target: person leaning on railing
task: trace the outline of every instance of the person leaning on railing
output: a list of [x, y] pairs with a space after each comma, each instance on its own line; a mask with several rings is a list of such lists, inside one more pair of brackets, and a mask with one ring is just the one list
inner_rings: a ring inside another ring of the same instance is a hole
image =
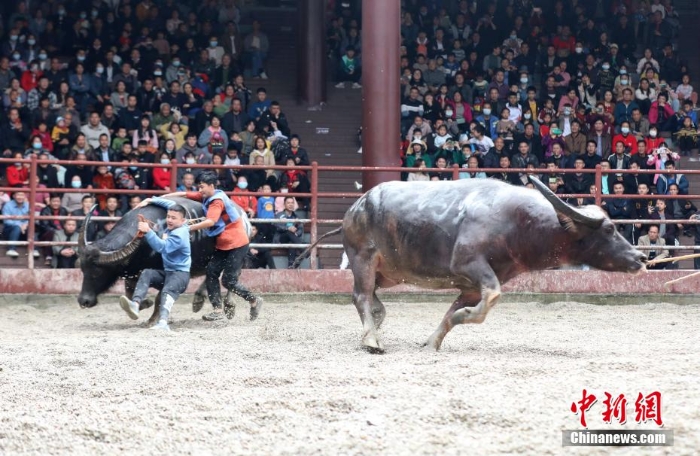
[[[27, 239], [28, 229], [28, 219], [6, 219], [2, 221], [4, 225], [3, 234], [3, 240], [14, 242]], [[13, 193], [12, 199], [3, 206], [2, 211], [2, 215], [7, 216], [29, 216], [30, 208], [26, 193], [21, 190]], [[19, 255], [16, 250], [16, 245], [10, 245], [7, 249], [6, 256], [17, 258]], [[36, 249], [33, 253], [35, 257], [39, 257], [39, 253]]]
[[26, 187], [29, 183], [28, 177], [29, 171], [27, 167], [25, 167], [23, 163], [18, 160], [23, 160], [23, 154], [20, 152], [13, 153], [13, 158], [18, 161], [7, 167], [6, 174], [7, 185], [10, 187]]

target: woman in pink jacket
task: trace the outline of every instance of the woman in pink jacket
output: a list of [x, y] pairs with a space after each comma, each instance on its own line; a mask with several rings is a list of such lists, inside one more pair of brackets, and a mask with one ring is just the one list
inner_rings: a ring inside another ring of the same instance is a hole
[[456, 123], [459, 131], [463, 133], [467, 131], [469, 125], [472, 121], [472, 113], [470, 105], [464, 101], [460, 92], [456, 91], [453, 96], [452, 100], [447, 100], [445, 109], [446, 117], [450, 119]]
[[650, 125], [652, 126], [656, 125], [659, 131], [668, 131], [668, 127], [666, 127], [667, 122], [674, 114], [672, 107], [667, 102], [666, 94], [659, 94], [656, 101], [654, 101], [651, 105], [648, 116]]

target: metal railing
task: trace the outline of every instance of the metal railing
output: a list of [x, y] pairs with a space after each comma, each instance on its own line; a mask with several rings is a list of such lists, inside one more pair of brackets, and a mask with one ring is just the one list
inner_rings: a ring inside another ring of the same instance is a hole
[[[318, 213], [319, 198], [358, 198], [364, 192], [318, 192], [319, 174], [333, 172], [341, 173], [354, 172], [370, 173], [379, 172], [412, 173], [416, 172], [435, 173], [449, 173], [454, 180], [460, 179], [460, 174], [470, 172], [531, 174], [535, 175], [552, 174], [562, 175], [575, 173], [594, 174], [595, 193], [573, 194], [559, 194], [559, 198], [593, 198], [596, 205], [601, 205], [604, 200], [617, 198], [634, 199], [680, 199], [687, 200], [700, 199], [700, 195], [627, 195], [602, 194], [602, 177], [608, 174], [679, 174], [689, 175], [700, 174], [700, 170], [669, 171], [665, 170], [604, 170], [598, 164], [595, 169], [556, 169], [553, 173], [546, 169], [461, 168], [457, 165], [447, 168], [364, 167], [360, 166], [321, 166], [315, 161], [309, 166], [299, 166], [209, 165], [172, 163], [168, 165], [148, 163], [102, 162], [67, 160], [40, 160], [34, 155], [27, 159], [0, 159], [0, 163], [11, 164], [19, 162], [29, 167], [29, 185], [23, 188], [11, 187], [0, 187], [0, 191], [8, 192], [29, 191], [30, 209], [35, 203], [37, 192], [54, 194], [79, 193], [120, 195], [160, 195], [172, 192], [177, 188], [177, 172], [179, 168], [198, 169], [274, 170], [279, 171], [294, 169], [307, 172], [310, 182], [310, 193], [293, 193], [235, 192], [234, 196], [264, 196], [306, 198], [310, 199], [309, 217], [305, 219], [296, 219], [295, 222], [309, 225], [310, 243], [290, 244], [250, 244], [254, 248], [306, 248], [317, 241], [319, 225], [340, 225], [343, 219], [320, 219]], [[30, 176], [36, 176], [39, 164], [67, 166], [110, 166], [114, 168], [129, 166], [137, 166], [141, 168], [171, 168], [170, 191], [147, 189], [129, 190], [123, 189], [39, 188], [37, 182]], [[36, 222], [43, 220], [84, 220], [79, 216], [39, 216], [31, 208], [27, 216], [0, 216], [0, 221], [10, 219], [28, 219], [27, 241], [0, 241], [0, 245], [28, 246], [28, 268], [34, 269], [34, 259], [31, 253], [36, 247], [64, 246], [75, 246], [76, 242], [35, 241]], [[317, 249], [343, 249], [342, 244], [322, 244], [315, 247], [311, 252], [310, 265], [313, 270], [317, 268]], [[660, 224], [661, 220], [653, 219], [612, 220], [616, 224]], [[668, 219], [662, 223], [692, 225], [700, 224], [700, 220]], [[287, 220], [253, 218], [250, 222], [258, 224], [288, 223]], [[700, 250], [700, 246], [665, 246], [669, 250]], [[92, 221], [116, 221], [121, 217], [107, 217], [93, 216]]]

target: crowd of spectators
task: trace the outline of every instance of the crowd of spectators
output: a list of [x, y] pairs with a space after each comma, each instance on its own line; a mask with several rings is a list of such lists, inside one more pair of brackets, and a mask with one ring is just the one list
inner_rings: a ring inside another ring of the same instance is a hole
[[[85, 191], [60, 195], [38, 191], [36, 201], [28, 201], [29, 192], [0, 193], [2, 215], [25, 215], [31, 210], [42, 215], [83, 215], [96, 202], [98, 215], [121, 216], [146, 195], [132, 196], [90, 192], [94, 189], [162, 190], [167, 192], [193, 188], [200, 168], [181, 167], [173, 177], [171, 163], [186, 164], [290, 166], [289, 171], [218, 168], [220, 184], [249, 215], [270, 218], [285, 211], [284, 192], [309, 192], [310, 184], [305, 172], [291, 169], [293, 165], [309, 165], [309, 157], [298, 136], [293, 134], [280, 104], [269, 96], [263, 84], [268, 78], [266, 64], [270, 43], [258, 20], [243, 25], [251, 32], [240, 34], [242, 14], [234, 0], [102, 0], [84, 1], [58, 0], [41, 2], [3, 2], [0, 9], [0, 157], [14, 159], [30, 158], [89, 161], [83, 165], [40, 164], [37, 177], [30, 175], [28, 163], [0, 164], [1, 175], [7, 187], [27, 188], [31, 179], [38, 179], [40, 189], [73, 188]], [[38, 240], [72, 239], [81, 222], [56, 220], [37, 224]], [[64, 268], [73, 265], [76, 251], [70, 249], [44, 251], [45, 261]], [[26, 237], [27, 221], [4, 220], [3, 239], [15, 241]], [[236, 194], [264, 188], [281, 195], [260, 207], [256, 198]], [[93, 236], [104, 236], [114, 223], [101, 223]], [[138, 164], [162, 164], [162, 167], [141, 168]], [[299, 200], [295, 207], [307, 208], [307, 200]], [[17, 257], [16, 249], [9, 248], [6, 254]], [[275, 235], [264, 228], [263, 235]], [[100, 162], [122, 163], [108, 166]]]
[[[401, 178], [408, 180], [452, 180], [454, 164], [460, 167], [459, 179], [497, 178], [514, 185], [528, 186], [527, 173], [511, 172], [511, 168], [530, 169], [559, 194], [595, 194], [593, 175], [584, 173], [562, 174], [561, 169], [594, 169], [599, 163], [605, 169], [677, 169], [683, 160], [696, 160], [698, 99], [686, 64], [676, 56], [680, 27], [679, 16], [670, 0], [597, 0], [593, 1], [531, 0], [490, 1], [408, 0], [402, 2], [400, 59], [401, 121], [400, 157], [408, 171]], [[680, 173], [670, 175], [624, 174], [607, 175], [600, 190], [605, 194], [620, 194], [620, 198], [606, 200], [603, 207], [613, 219], [687, 219], [698, 211], [688, 200], [654, 201], [652, 194], [688, 194], [688, 179]], [[361, 25], [355, 2], [330, 21], [327, 34], [331, 57], [336, 60], [336, 87], [361, 87], [362, 61]], [[675, 246], [681, 233], [691, 235], [697, 226], [659, 224], [655, 234]], [[620, 225], [621, 232], [631, 243], [648, 234], [648, 224]], [[593, 196], [568, 200], [573, 205], [594, 204]], [[624, 198], [624, 194], [650, 194], [649, 200]], [[501, 168], [501, 172], [483, 172], [482, 168]], [[430, 168], [443, 168], [447, 172], [425, 172]]]

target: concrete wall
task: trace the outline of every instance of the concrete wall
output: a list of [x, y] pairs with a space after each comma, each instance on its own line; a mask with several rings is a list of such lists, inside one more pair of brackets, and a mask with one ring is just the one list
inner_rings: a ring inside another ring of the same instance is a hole
[[[572, 293], [629, 295], [670, 293], [677, 294], [697, 294], [700, 290], [700, 280], [692, 278], [673, 285], [669, 290], [664, 287], [665, 282], [688, 275], [694, 271], [677, 270], [671, 271], [656, 271], [635, 275], [595, 271], [557, 270], [525, 274], [519, 276], [504, 285], [503, 290], [507, 292], [530, 293]], [[253, 290], [265, 293], [312, 292], [335, 293], [350, 293], [352, 289], [352, 272], [348, 270], [243, 270], [240, 281]], [[0, 274], [0, 294], [57, 294], [78, 295], [82, 280], [81, 270], [23, 269], [1, 269]], [[403, 285], [385, 290], [388, 292], [416, 292], [422, 290], [416, 287]], [[193, 293], [202, 281], [202, 277], [191, 280], [188, 292]], [[115, 294], [121, 293], [123, 289], [123, 282], [118, 282], [109, 292]]]

